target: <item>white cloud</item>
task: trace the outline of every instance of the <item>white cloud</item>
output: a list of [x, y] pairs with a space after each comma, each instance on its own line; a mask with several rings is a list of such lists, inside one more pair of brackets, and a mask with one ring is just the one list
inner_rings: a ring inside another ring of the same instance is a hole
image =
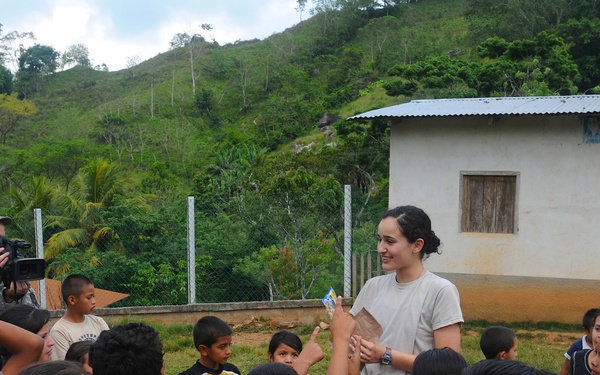
[[[68, 46], [79, 43], [85, 44], [89, 51], [94, 64], [106, 63], [111, 71], [124, 68], [128, 57], [139, 55], [145, 60], [168, 50], [171, 39], [177, 33], [186, 32], [190, 34], [200, 33], [206, 37], [213, 36], [220, 45], [255, 38], [263, 39], [277, 32], [281, 32], [300, 21], [300, 16], [294, 9], [297, 4], [296, 0], [261, 0], [243, 1], [219, 0], [208, 3], [204, 2], [180, 0], [166, 3], [162, 0], [147, 0], [132, 7], [140, 11], [131, 15], [132, 4], [117, 2], [111, 4], [111, 0], [41, 0], [34, 6], [20, 2], [16, 2], [7, 8], [4, 7], [0, 19], [3, 34], [15, 30], [22, 32], [31, 31], [37, 36], [36, 43], [50, 45], [60, 52], [64, 52]], [[209, 33], [200, 29], [202, 23], [210, 23], [214, 29]]]

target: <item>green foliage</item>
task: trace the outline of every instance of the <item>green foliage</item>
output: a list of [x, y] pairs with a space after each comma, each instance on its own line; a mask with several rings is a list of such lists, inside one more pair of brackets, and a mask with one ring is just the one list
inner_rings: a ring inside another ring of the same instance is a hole
[[39, 93], [41, 84], [44, 77], [55, 72], [58, 67], [58, 59], [60, 55], [53, 47], [45, 45], [36, 44], [22, 52], [19, 58], [19, 70], [16, 76], [18, 89], [23, 95], [28, 96], [33, 93]]
[[91, 67], [91, 61], [89, 55], [89, 51], [87, 47], [83, 44], [79, 43], [74, 45], [69, 46], [66, 51], [62, 54], [61, 59], [61, 65], [63, 69], [75, 65], [79, 65], [87, 67]]
[[10, 70], [1, 64], [0, 65], [0, 94], [9, 94], [12, 92], [13, 82], [13, 75]]
[[600, 85], [600, 18], [593, 19], [583, 18], [578, 20], [572, 19], [560, 25], [556, 29], [557, 35], [563, 38], [569, 47], [568, 50], [578, 68], [582, 78], [579, 87], [581, 92], [585, 92], [594, 87]]
[[475, 62], [467, 62], [459, 59], [444, 57], [430, 58], [421, 62], [404, 66], [398, 65], [389, 70], [391, 76], [399, 76], [408, 81], [398, 81], [386, 85], [389, 94], [406, 94], [438, 97], [519, 96], [573, 94], [577, 92], [575, 84], [580, 78], [577, 67], [573, 62], [562, 39], [554, 35], [543, 32], [531, 40], [517, 40], [509, 42], [497, 37], [491, 38], [477, 46], [477, 51], [482, 60]]
[[33, 115], [37, 112], [36, 106], [31, 102], [27, 100], [20, 100], [16, 94], [0, 94], [0, 143], [5, 144], [10, 133], [14, 132], [23, 123], [24, 119]]

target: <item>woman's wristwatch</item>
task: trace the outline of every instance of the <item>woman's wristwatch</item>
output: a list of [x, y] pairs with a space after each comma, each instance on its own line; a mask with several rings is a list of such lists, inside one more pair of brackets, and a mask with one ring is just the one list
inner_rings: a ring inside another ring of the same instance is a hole
[[390, 347], [386, 347], [386, 349], [385, 353], [380, 359], [380, 364], [383, 365], [389, 365], [391, 362], [391, 349]]

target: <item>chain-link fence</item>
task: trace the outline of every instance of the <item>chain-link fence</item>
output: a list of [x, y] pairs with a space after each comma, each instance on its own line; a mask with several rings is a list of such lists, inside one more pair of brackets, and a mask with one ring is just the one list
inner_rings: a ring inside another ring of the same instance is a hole
[[248, 202], [247, 207], [240, 203], [236, 214], [208, 213], [190, 196], [184, 204], [145, 216], [136, 215], [117, 206], [109, 212], [99, 213], [98, 220], [82, 220], [76, 225], [57, 224], [59, 219], [36, 210], [29, 216], [13, 218], [13, 223], [5, 229], [7, 238], [22, 238], [33, 247], [18, 249], [23, 258], [43, 258], [47, 260], [46, 279], [31, 282], [43, 306], [49, 309], [61, 309], [60, 282], [69, 274], [80, 273], [89, 277], [95, 282], [97, 307], [146, 306], [269, 300], [322, 298], [330, 286], [339, 294], [355, 296], [368, 278], [382, 273], [377, 257], [373, 234], [376, 223], [365, 217], [363, 210], [353, 214], [352, 209], [366, 202], [353, 202], [351, 189], [347, 185], [339, 202], [342, 206], [316, 211], [308, 201], [293, 211], [291, 202], [283, 202], [283, 209], [270, 207], [258, 211], [256, 202]]

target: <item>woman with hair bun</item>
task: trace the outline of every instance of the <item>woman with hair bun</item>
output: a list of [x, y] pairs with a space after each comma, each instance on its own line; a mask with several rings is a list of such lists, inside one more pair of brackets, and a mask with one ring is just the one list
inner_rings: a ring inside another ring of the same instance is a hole
[[411, 371], [415, 359], [418, 354], [429, 349], [448, 347], [460, 353], [460, 327], [463, 321], [458, 290], [451, 282], [426, 270], [423, 262], [431, 253], [439, 253], [440, 240], [431, 228], [430, 218], [422, 209], [412, 206], [400, 206], [388, 211], [380, 220], [377, 233], [378, 243], [377, 250], [382, 262], [386, 275], [369, 279], [358, 295], [350, 313], [355, 316], [364, 308], [379, 322], [383, 329], [383, 333], [376, 342], [353, 340], [355, 351], [359, 353], [363, 367], [362, 375], [402, 375]]

